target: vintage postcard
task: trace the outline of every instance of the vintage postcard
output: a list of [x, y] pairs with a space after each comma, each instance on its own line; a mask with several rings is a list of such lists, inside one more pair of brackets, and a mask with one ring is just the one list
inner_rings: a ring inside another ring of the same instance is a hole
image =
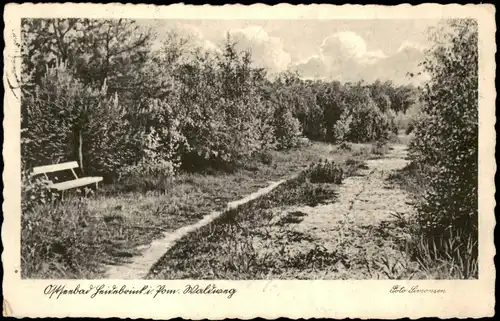
[[4, 315], [19, 317], [86, 317], [219, 319], [230, 318], [357, 318], [484, 317], [494, 315], [495, 142], [495, 7], [491, 5], [345, 6], [323, 5], [238, 5], [212, 6], [117, 4], [24, 4], [7, 4], [4, 14], [4, 191], [2, 241]]

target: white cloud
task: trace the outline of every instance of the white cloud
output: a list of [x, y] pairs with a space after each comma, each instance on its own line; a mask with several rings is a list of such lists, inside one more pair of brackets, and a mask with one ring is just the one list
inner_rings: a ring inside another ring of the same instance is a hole
[[299, 62], [295, 64], [291, 69], [296, 70], [307, 79], [320, 79], [328, 76], [328, 72], [326, 69], [324, 61], [319, 55], [314, 55], [309, 58]]
[[353, 32], [348, 31], [344, 32], [339, 32], [329, 36], [324, 39], [320, 49], [321, 54], [327, 59], [336, 56], [338, 61], [342, 61], [354, 59], [362, 63], [373, 63], [375, 60], [386, 57], [385, 53], [381, 50], [373, 51], [368, 51], [366, 43], [362, 37]]
[[424, 52], [427, 48], [427, 47], [421, 44], [409, 41], [404, 41], [401, 45], [397, 51], [397, 52], [401, 52], [406, 50], [408, 49], [412, 50], [411, 49], [419, 50], [417, 51]]
[[234, 40], [237, 41], [237, 47], [241, 50], [249, 50], [252, 55], [252, 59], [256, 67], [265, 68], [271, 73], [275, 73], [283, 71], [287, 69], [291, 62], [291, 57], [289, 53], [284, 50], [282, 42], [279, 38], [270, 36], [261, 26], [252, 26], [242, 29], [234, 29], [229, 31]]
[[340, 32], [329, 36], [324, 39], [320, 49], [322, 53], [327, 56], [329, 55], [338, 54], [342, 55], [344, 57], [361, 57], [366, 51], [366, 44], [363, 39], [353, 32]]
[[220, 48], [215, 44], [209, 40], [205, 39], [203, 32], [197, 27], [192, 25], [182, 24], [177, 28], [177, 32], [181, 35], [188, 37], [192, 45], [201, 47], [202, 49], [210, 51], [220, 51]]
[[426, 75], [410, 78], [407, 73], [419, 73], [418, 64], [423, 60], [425, 47], [415, 43], [407, 42], [402, 43], [400, 49], [395, 53], [391, 55], [387, 55], [381, 50], [368, 50], [365, 42], [363, 38], [353, 32], [340, 32], [329, 36], [324, 39], [322, 44], [318, 49], [318, 54], [311, 57], [294, 65], [293, 69], [298, 71], [305, 78], [329, 78], [344, 81], [357, 81], [362, 79], [368, 82], [374, 81], [377, 79], [386, 80], [390, 80], [398, 84], [411, 83], [418, 83], [426, 79]]

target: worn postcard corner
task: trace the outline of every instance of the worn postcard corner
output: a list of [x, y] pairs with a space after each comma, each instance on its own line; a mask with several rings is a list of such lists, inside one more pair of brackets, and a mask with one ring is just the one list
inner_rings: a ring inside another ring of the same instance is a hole
[[2, 237], [4, 315], [18, 317], [84, 317], [221, 319], [228, 318], [358, 318], [493, 317], [495, 302], [494, 230], [495, 156], [495, 9], [494, 5], [422, 4], [417, 6], [251, 5], [206, 6], [123, 4], [7, 4], [4, 15], [4, 192]]

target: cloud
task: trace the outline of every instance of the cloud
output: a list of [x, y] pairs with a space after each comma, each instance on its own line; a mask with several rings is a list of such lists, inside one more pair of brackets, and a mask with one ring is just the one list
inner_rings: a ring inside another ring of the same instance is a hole
[[186, 24], [178, 25], [177, 31], [181, 36], [187, 37], [192, 45], [195, 46], [200, 47], [205, 50], [210, 51], [220, 52], [220, 48], [216, 44], [205, 38], [203, 33], [198, 27], [191, 25]]
[[386, 77], [390, 80], [392, 80], [396, 83], [412, 83], [417, 84], [426, 80], [428, 76], [424, 75], [416, 77], [409, 77], [407, 73], [412, 73], [417, 74], [421, 71], [418, 65], [424, 60], [425, 56], [423, 49], [414, 46], [402, 45], [398, 51], [389, 57], [380, 61], [379, 63], [374, 66], [374, 70], [371, 71], [373, 75], [382, 75], [386, 72]]
[[315, 55], [305, 60], [295, 64], [292, 68], [293, 70], [297, 71], [306, 78], [313, 78], [320, 79], [328, 76], [328, 72], [326, 69], [324, 61], [319, 55]]
[[[172, 31], [179, 36], [185, 38], [189, 39], [189, 44], [193, 47], [199, 47], [207, 51], [220, 52], [220, 48], [216, 44], [211, 41], [206, 39], [202, 31], [197, 27], [192, 25], [186, 24], [177, 24], [173, 27], [169, 27], [169, 31]], [[157, 49], [161, 48], [162, 43], [165, 39], [162, 35], [167, 37], [168, 33], [164, 33], [159, 35], [159, 39], [153, 45], [153, 49]]]
[[401, 45], [397, 51], [398, 52], [404, 51], [409, 49], [410, 50], [414, 49], [423, 53], [428, 47], [421, 44], [409, 41], [404, 41]]
[[252, 59], [256, 67], [268, 69], [269, 72], [274, 73], [280, 72], [285, 70], [290, 66], [291, 60], [291, 55], [283, 48], [283, 44], [280, 38], [270, 36], [261, 26], [252, 26], [241, 29], [234, 29], [229, 31], [232, 37], [237, 43], [237, 48], [241, 50], [249, 50], [252, 55]]
[[[243, 28], [227, 30], [236, 42], [238, 50], [249, 50], [252, 54], [253, 66], [267, 69], [270, 75], [290, 69], [299, 72], [303, 78], [348, 81], [356, 81], [363, 80], [370, 82], [379, 79], [384, 81], [390, 80], [398, 84], [413, 83], [417, 84], [427, 79], [426, 75], [411, 78], [406, 74], [411, 73], [417, 74], [420, 70], [417, 65], [424, 59], [426, 46], [407, 40], [403, 41], [396, 52], [386, 53], [380, 48], [370, 48], [361, 36], [354, 32], [350, 31], [337, 32], [325, 37], [312, 55], [300, 61], [292, 61], [294, 47], [285, 49], [282, 39], [270, 35], [262, 26], [251, 26]], [[191, 24], [178, 23], [173, 28], [179, 35], [190, 38], [192, 46], [198, 46], [208, 51], [221, 52], [219, 44], [223, 43], [223, 33], [208, 39], [205, 34], [209, 32]]]
[[361, 63], [372, 63], [378, 59], [386, 57], [385, 53], [380, 50], [374, 51], [368, 51], [366, 43], [362, 37], [353, 32], [348, 31], [346, 32], [339, 32], [329, 36], [324, 39], [320, 47], [321, 54], [327, 59], [331, 57], [337, 57], [337, 61], [355, 60]]
[[410, 72], [419, 73], [418, 65], [424, 58], [424, 53], [425, 47], [418, 44], [405, 41], [401, 45], [398, 51], [391, 55], [387, 55], [381, 50], [368, 50], [366, 43], [363, 38], [353, 32], [339, 32], [325, 38], [318, 50], [318, 54], [298, 63], [294, 64], [293, 69], [298, 71], [305, 78], [321, 78], [334, 79], [344, 81], [353, 81], [364, 80], [371, 83], [377, 79], [386, 80], [390, 80], [398, 84], [411, 83], [418, 83], [426, 79], [425, 75], [419, 77], [409, 78], [407, 74]]

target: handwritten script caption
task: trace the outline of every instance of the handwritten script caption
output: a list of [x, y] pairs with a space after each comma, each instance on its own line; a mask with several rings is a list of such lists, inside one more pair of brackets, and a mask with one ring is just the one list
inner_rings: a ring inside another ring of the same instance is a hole
[[399, 285], [394, 285], [389, 291], [389, 293], [394, 294], [402, 294], [406, 293], [413, 294], [421, 294], [425, 293], [432, 294], [442, 294], [446, 293], [446, 289], [425, 289], [419, 288], [419, 286], [418, 285], [409, 287], [407, 288], [403, 286]]
[[87, 296], [93, 299], [102, 296], [118, 295], [131, 296], [137, 295], [150, 296], [153, 298], [166, 295], [223, 295], [230, 300], [237, 291], [235, 288], [218, 288], [215, 284], [211, 284], [204, 286], [188, 284], [182, 289], [167, 288], [165, 285], [159, 285], [155, 286], [145, 285], [137, 287], [133, 287], [125, 285], [107, 285], [103, 284], [83, 286], [79, 284], [73, 287], [69, 287], [62, 284], [50, 284], [44, 288], [44, 295], [48, 296], [51, 300], [53, 298], [58, 299], [63, 296]]

